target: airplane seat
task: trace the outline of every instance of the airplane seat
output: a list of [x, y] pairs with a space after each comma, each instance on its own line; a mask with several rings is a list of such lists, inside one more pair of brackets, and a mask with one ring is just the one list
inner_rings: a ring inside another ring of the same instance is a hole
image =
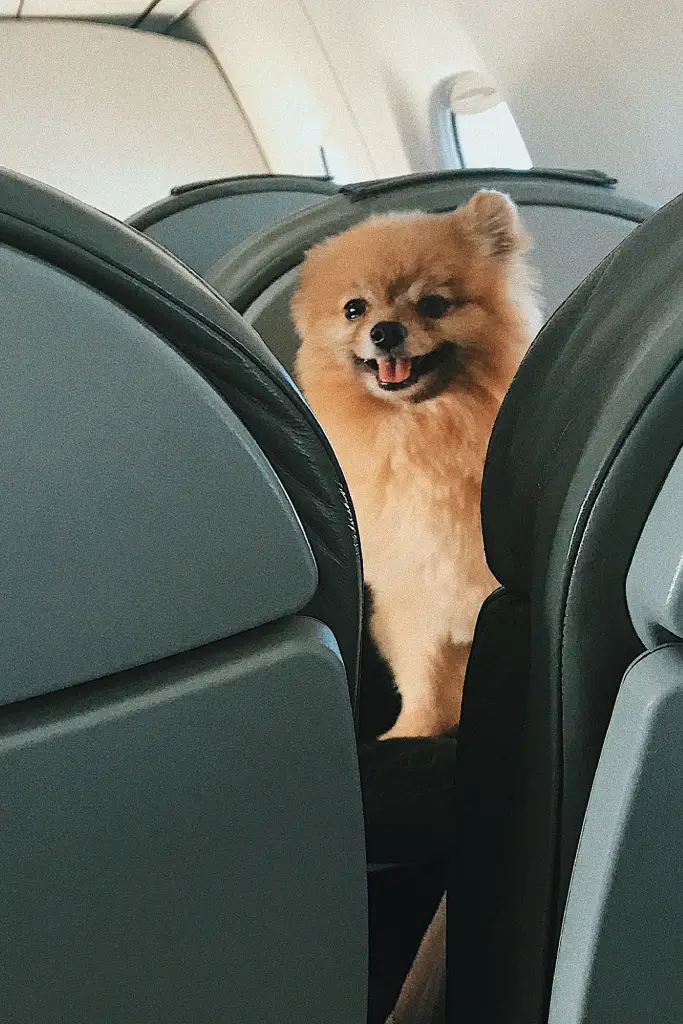
[[361, 601], [360, 557], [352, 509], [335, 456], [299, 393], [255, 333], [180, 263], [133, 230], [37, 183], [3, 171], [0, 177], [0, 240], [2, 380], [0, 478], [3, 505], [0, 759], [2, 776], [0, 1018], [9, 1022], [216, 1024], [216, 1020], [361, 1024], [366, 1020], [367, 954], [366, 862], [354, 723]]
[[202, 277], [220, 258], [247, 238], [289, 215], [320, 202], [337, 191], [337, 187], [330, 179], [288, 175], [254, 175], [193, 183], [173, 188], [169, 196], [147, 207], [128, 219], [127, 223], [156, 241]]
[[595, 269], [540, 332], [509, 389], [494, 427], [484, 474], [482, 516], [487, 559], [502, 587], [482, 606], [465, 683], [455, 784], [454, 843], [449, 887], [448, 984], [448, 1018], [467, 1024], [547, 1024], [554, 970], [551, 1024], [597, 1024], [604, 1021], [680, 1020], [683, 1009], [680, 968], [683, 909], [681, 902], [681, 660], [680, 571], [683, 366], [683, 196], [639, 226]]
[[471, 170], [418, 174], [341, 187], [339, 194], [309, 210], [283, 220], [226, 253], [206, 275], [207, 280], [254, 327], [286, 369], [291, 369], [298, 344], [288, 307], [297, 282], [297, 269], [309, 247], [373, 214], [409, 210], [440, 212], [454, 209], [482, 187], [507, 192], [520, 207], [522, 218], [533, 239], [532, 261], [540, 273], [548, 317], [584, 278], [636, 225], [652, 214], [654, 207], [626, 197], [616, 190], [616, 180], [598, 172], [533, 169], [529, 171]]

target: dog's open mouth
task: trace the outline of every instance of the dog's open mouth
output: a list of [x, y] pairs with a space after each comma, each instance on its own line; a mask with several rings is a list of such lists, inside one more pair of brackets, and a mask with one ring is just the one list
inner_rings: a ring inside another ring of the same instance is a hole
[[354, 355], [354, 364], [364, 371], [374, 374], [380, 387], [386, 390], [399, 390], [412, 386], [422, 377], [436, 369], [452, 356], [454, 345], [450, 342], [444, 342], [433, 351], [424, 355], [408, 358], [379, 357], [375, 359], [366, 360]]

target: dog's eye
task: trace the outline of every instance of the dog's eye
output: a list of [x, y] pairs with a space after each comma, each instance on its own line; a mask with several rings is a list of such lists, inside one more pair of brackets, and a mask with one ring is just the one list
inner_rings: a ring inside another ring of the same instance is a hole
[[417, 302], [416, 307], [419, 314], [432, 319], [437, 319], [443, 316], [454, 303], [450, 300], [438, 294], [429, 294], [424, 296]]
[[347, 319], [351, 321], [363, 316], [367, 309], [367, 302], [361, 298], [355, 298], [346, 302], [344, 306], [344, 312]]

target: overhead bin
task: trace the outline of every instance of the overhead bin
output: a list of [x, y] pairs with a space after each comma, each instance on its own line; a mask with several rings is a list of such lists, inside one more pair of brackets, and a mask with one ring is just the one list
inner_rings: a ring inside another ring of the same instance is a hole
[[255, 137], [227, 83], [207, 51], [200, 45], [165, 36], [92, 21], [0, 20], [0, 165], [42, 180], [117, 217], [125, 217], [167, 194], [174, 184], [205, 178], [264, 173], [269, 170]]
[[158, 25], [168, 25], [181, 16], [192, 6], [191, 0], [154, 0], [150, 3], [145, 0], [0, 0], [0, 15], [5, 13], [3, 3], [8, 7], [8, 12], [20, 18], [57, 18], [61, 19], [86, 18], [109, 21], [124, 25], [132, 26], [153, 21]]

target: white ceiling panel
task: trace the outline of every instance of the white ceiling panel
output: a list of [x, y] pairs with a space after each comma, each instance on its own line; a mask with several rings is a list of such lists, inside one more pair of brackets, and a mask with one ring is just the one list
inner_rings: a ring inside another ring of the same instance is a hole
[[115, 19], [132, 23], [150, 5], [143, 0], [25, 0], [21, 9], [21, 14], [23, 18], [39, 17], [62, 18], [96, 18], [100, 20]]
[[20, 0], [0, 0], [0, 17], [17, 16]]

